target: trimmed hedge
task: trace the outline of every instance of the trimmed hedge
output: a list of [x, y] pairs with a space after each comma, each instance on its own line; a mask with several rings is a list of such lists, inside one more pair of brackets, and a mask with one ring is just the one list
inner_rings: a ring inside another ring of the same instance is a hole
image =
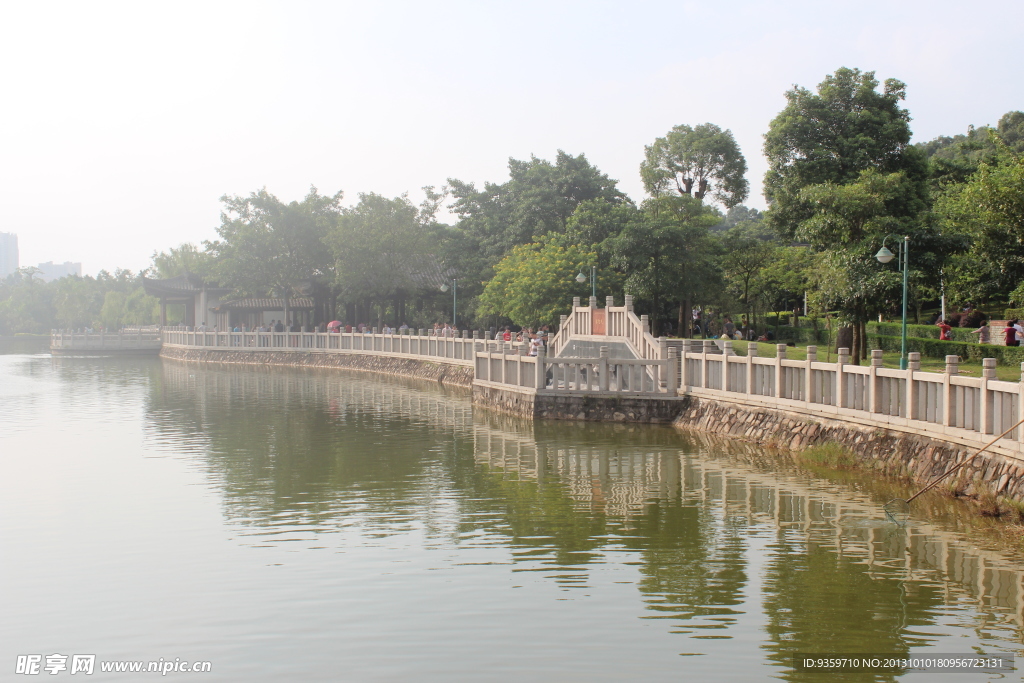
[[[793, 342], [797, 344], [813, 344], [824, 345], [828, 343], [828, 336], [827, 332], [823, 327], [816, 332], [813, 328], [781, 326], [778, 329], [778, 336], [777, 341], [782, 342]], [[766, 328], [774, 334], [776, 331], [772, 325]]]
[[[941, 333], [937, 325], [923, 325], [907, 324], [908, 338], [913, 337], [921, 339], [938, 339]], [[886, 323], [870, 322], [866, 324], [866, 329], [869, 335], [877, 334], [900, 337], [901, 333], [901, 323]], [[973, 330], [978, 328], [966, 328], [952, 327], [951, 334], [953, 341], [977, 343], [978, 336], [973, 334]]]
[[[1024, 362], [1024, 347], [1010, 347], [954, 341], [943, 341], [908, 336], [907, 341], [908, 352], [920, 352], [923, 357], [942, 359], [947, 355], [956, 355], [965, 360], [979, 360], [983, 358], [996, 358], [1000, 364], [1017, 365]], [[877, 335], [868, 334], [869, 347], [891, 352], [899, 353], [901, 349], [901, 336]]]

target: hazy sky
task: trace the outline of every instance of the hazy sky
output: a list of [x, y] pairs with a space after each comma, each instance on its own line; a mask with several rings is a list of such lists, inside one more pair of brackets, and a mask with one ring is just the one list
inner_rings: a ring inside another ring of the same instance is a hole
[[148, 266], [153, 250], [214, 238], [223, 194], [247, 194], [264, 186], [285, 201], [299, 198], [314, 184], [325, 194], [343, 190], [348, 205], [363, 191], [420, 198], [420, 186], [443, 184], [448, 176], [479, 183], [507, 179], [507, 159], [583, 153], [637, 201], [644, 197], [637, 171], [645, 146], [679, 123], [713, 122], [734, 132], [748, 161], [752, 194], [746, 204], [761, 208], [762, 137], [793, 83], [812, 88], [841, 65], [906, 81], [915, 140], [964, 132], [969, 124], [995, 123], [1005, 111], [1024, 108], [1021, 28], [1024, 24], [1024, 2], [785, 2], [488, 2], [246, 2], [2, 3], [0, 19], [0, 189], [3, 205], [0, 231], [18, 233], [22, 266], [45, 261], [82, 261], [87, 274], [120, 266], [136, 270]]

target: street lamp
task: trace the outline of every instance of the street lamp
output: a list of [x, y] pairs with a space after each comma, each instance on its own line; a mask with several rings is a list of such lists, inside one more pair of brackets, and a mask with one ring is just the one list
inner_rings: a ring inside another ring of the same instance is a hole
[[[592, 270], [590, 278], [592, 286], [592, 297], [596, 298], [596, 266], [592, 266]], [[583, 272], [581, 268], [580, 273], [575, 277], [576, 281], [581, 284], [587, 280], [587, 276]]]
[[[907, 311], [908, 289], [908, 262], [909, 236], [903, 236], [899, 246], [899, 259], [902, 264], [903, 280], [902, 316], [900, 369], [907, 369]], [[885, 245], [885, 241], [890, 236], [900, 240], [899, 235], [887, 235], [883, 240], [882, 247], [874, 257], [882, 264], [886, 264], [892, 261], [894, 255]]]
[[[453, 328], [457, 329], [457, 280], [453, 278], [452, 280], [453, 302], [453, 320], [452, 324]], [[447, 292], [449, 288], [446, 283], [442, 283], [440, 287], [440, 291]]]

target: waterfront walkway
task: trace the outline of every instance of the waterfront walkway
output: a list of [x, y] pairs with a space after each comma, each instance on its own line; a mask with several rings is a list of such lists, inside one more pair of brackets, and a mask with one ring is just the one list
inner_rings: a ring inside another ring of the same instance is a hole
[[[645, 316], [636, 316], [628, 299], [625, 306], [598, 308], [594, 299], [585, 307], [576, 299], [569, 315], [562, 317], [560, 330], [549, 342], [549, 353], [529, 357], [526, 345], [479, 339], [463, 331], [458, 338], [436, 336], [429, 330], [407, 331], [413, 334], [206, 332], [163, 330], [163, 347], [258, 354], [366, 354], [473, 367], [473, 388], [480, 394], [516, 396], [529, 402], [570, 397], [586, 397], [590, 402], [630, 400], [634, 406], [653, 400], [662, 403], [691, 396], [753, 409], [783, 410], [789, 414], [828, 419], [927, 436], [970, 447], [979, 446], [1024, 417], [1024, 383], [995, 380], [994, 359], [986, 359], [982, 378], [958, 375], [958, 357], [948, 357], [944, 373], [921, 372], [917, 354], [910, 354], [910, 366], [906, 371], [881, 367], [881, 351], [874, 351], [870, 366], [850, 365], [847, 351], [840, 349], [838, 362], [828, 363], [817, 360], [815, 347], [808, 347], [807, 360], [787, 360], [785, 345], [777, 345], [776, 357], [758, 357], [754, 345], [746, 356], [736, 355], [730, 342], [654, 339]], [[1019, 430], [1013, 430], [993, 451], [1024, 460]], [[600, 350], [596, 358], [559, 355], [573, 347], [573, 342], [587, 342]], [[618, 356], [608, 353], [612, 347], [629, 351]]]

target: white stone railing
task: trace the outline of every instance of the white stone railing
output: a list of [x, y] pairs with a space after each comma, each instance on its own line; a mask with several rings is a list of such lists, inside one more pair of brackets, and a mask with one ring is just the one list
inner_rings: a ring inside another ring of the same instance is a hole
[[[558, 333], [549, 340], [549, 355], [556, 356], [571, 338], [599, 341], [606, 338], [627, 343], [639, 358], [652, 360], [657, 359], [667, 359], [666, 346], [651, 334], [649, 322], [646, 315], [638, 317], [633, 311], [632, 297], [627, 295], [623, 306], [615, 307], [613, 297], [607, 297], [605, 309], [598, 308], [596, 298], [591, 298], [588, 306], [581, 306], [579, 297], [574, 298], [570, 314], [561, 316]], [[600, 320], [603, 315], [604, 321], [602, 332]]]
[[299, 332], [218, 332], [187, 330], [163, 330], [164, 345], [175, 347], [239, 351], [270, 352], [358, 353], [416, 358], [469, 366], [473, 364], [474, 343], [483, 344], [481, 340], [469, 338], [464, 331], [460, 337], [437, 336], [422, 329], [419, 334], [407, 334]]
[[[786, 345], [778, 345], [776, 358], [757, 357], [756, 346], [751, 345], [747, 356], [734, 355], [731, 342], [726, 342], [724, 354], [709, 340], [687, 344], [682, 351], [680, 393], [697, 396], [881, 426], [900, 428], [927, 436], [971, 444], [985, 442], [987, 436], [999, 435], [1024, 417], [1024, 383], [995, 380], [995, 359], [983, 359], [983, 377], [965, 377], [958, 374], [959, 357], [947, 356], [944, 374], [920, 371], [920, 354], [911, 352], [908, 370], [883, 368], [881, 350], [872, 351], [871, 366], [850, 365], [848, 351], [840, 348], [838, 363], [818, 362], [814, 345], [807, 348], [807, 360], [786, 359]], [[1000, 449], [1023, 454], [1020, 427], [1000, 441]]]
[[626, 359], [610, 358], [605, 350], [599, 358], [562, 358], [548, 357], [543, 351], [536, 356], [527, 356], [525, 346], [516, 349], [498, 342], [497, 348], [479, 349], [475, 356], [475, 384], [479, 385], [541, 392], [603, 394], [621, 394], [655, 396], [675, 396], [678, 388], [678, 360], [675, 356], [675, 350], [671, 348], [667, 359]]
[[50, 350], [82, 350], [86, 351], [103, 350], [158, 350], [161, 344], [160, 328], [151, 328], [131, 328], [120, 330], [116, 332], [91, 332], [87, 333], [70, 331], [51, 331], [50, 340]]

